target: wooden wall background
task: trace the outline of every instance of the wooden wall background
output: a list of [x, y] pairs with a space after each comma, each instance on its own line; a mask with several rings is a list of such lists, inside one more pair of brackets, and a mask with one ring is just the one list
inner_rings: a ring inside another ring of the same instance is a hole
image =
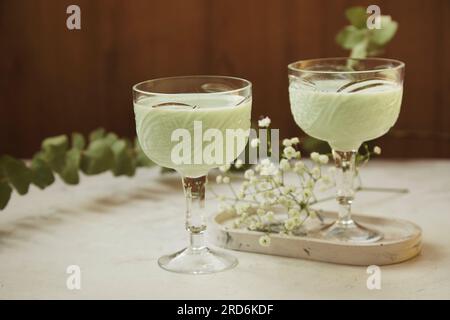
[[[384, 56], [396, 58], [407, 63], [405, 91], [401, 115], [395, 129], [410, 131], [407, 136], [389, 135], [379, 141], [388, 157], [450, 157], [450, 0], [386, 0], [382, 1], [318, 0], [38, 0], [0, 0], [0, 152], [23, 157], [30, 156], [40, 145], [40, 141], [48, 136], [75, 131], [86, 133], [100, 125], [121, 135], [134, 136], [134, 127], [131, 97], [131, 85], [140, 81], [156, 77], [191, 74], [216, 74], [233, 75], [250, 79], [254, 85], [253, 116], [271, 115], [275, 127], [281, 128], [281, 136], [291, 136], [300, 133], [290, 115], [287, 88], [287, 64], [297, 59], [347, 55], [335, 44], [334, 37], [338, 30], [345, 25], [344, 9], [352, 5], [379, 4], [383, 14], [390, 14], [400, 23], [399, 31]], [[66, 7], [71, 4], [79, 4], [82, 12], [82, 31], [68, 31], [65, 25]]]

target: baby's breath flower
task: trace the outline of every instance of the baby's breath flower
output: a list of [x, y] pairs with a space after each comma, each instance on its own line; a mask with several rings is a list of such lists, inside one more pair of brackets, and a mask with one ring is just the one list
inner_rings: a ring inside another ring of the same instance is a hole
[[286, 201], [287, 203], [287, 207], [290, 208], [294, 207], [296, 204], [296, 202], [290, 198], [289, 197]]
[[296, 158], [300, 156], [300, 152], [295, 150], [292, 146], [287, 146], [289, 147], [284, 148], [283, 153], [285, 157], [289, 160], [293, 158]]
[[281, 170], [285, 171], [289, 171], [291, 168], [289, 161], [286, 159], [281, 159], [279, 165], [281, 169]]
[[283, 145], [283, 146], [287, 147], [292, 146], [292, 144], [291, 139], [284, 139], [282, 143]]
[[266, 198], [271, 199], [275, 198], [275, 195], [273, 191], [271, 190], [266, 192], [265, 191], [264, 195]]
[[249, 229], [252, 230], [256, 230], [257, 228], [257, 226], [256, 221], [252, 221], [249, 225]]
[[234, 165], [236, 169], [238, 169], [242, 167], [243, 163], [244, 162], [240, 159], [238, 159], [236, 160]]
[[[315, 190], [326, 190], [334, 185], [334, 174], [336, 170], [334, 167], [325, 166], [331, 159], [328, 155], [315, 152], [310, 153], [312, 163], [300, 161], [300, 152], [296, 150], [296, 146], [299, 142], [299, 138], [283, 139], [283, 156], [279, 163], [275, 164], [268, 158], [262, 160], [251, 169], [246, 170], [244, 174], [245, 179], [236, 191], [232, 190], [234, 197], [216, 196], [221, 202], [221, 207], [236, 215], [235, 225], [238, 229], [243, 227], [259, 231], [270, 230], [274, 221], [281, 224], [280, 233], [288, 235], [301, 226], [307, 217], [316, 218], [320, 214], [311, 208], [315, 199]], [[231, 183], [229, 175], [223, 173], [216, 177], [216, 183]], [[293, 184], [286, 184], [287, 180], [291, 182], [290, 175], [285, 173], [292, 171], [298, 174]], [[280, 208], [285, 214], [278, 217], [273, 213], [274, 208]], [[236, 160], [235, 167], [240, 168], [243, 164], [243, 160]], [[376, 146], [371, 152], [378, 154], [382, 151]], [[250, 142], [257, 146], [261, 143], [258, 138]], [[223, 166], [220, 171], [225, 172], [229, 171], [229, 166]], [[268, 240], [263, 243], [268, 243], [271, 239], [266, 235]]]
[[231, 165], [229, 164], [225, 164], [227, 165], [220, 166], [219, 169], [220, 171], [225, 173], [226, 172], [229, 170]]
[[268, 117], [266, 117], [258, 121], [258, 126], [261, 127], [269, 127], [271, 123], [271, 119]]
[[261, 162], [261, 166], [260, 175], [265, 176], [269, 175], [271, 176], [275, 175], [278, 171], [277, 165], [276, 167], [272, 162], [271, 163], [269, 159], [263, 159]]
[[266, 190], [270, 188], [270, 184], [266, 181], [262, 180], [264, 181], [259, 182], [257, 186], [259, 190], [262, 190], [260, 191]]
[[303, 195], [304, 199], [307, 199], [311, 197], [312, 195], [312, 190], [307, 188], [303, 190]]
[[255, 148], [259, 145], [260, 141], [258, 138], [255, 138], [250, 141], [250, 146], [253, 148]]
[[266, 216], [264, 216], [266, 220], [270, 222], [274, 220], [274, 213], [273, 211], [269, 211], [264, 215]]
[[288, 213], [291, 217], [297, 216], [300, 215], [300, 211], [296, 208], [293, 208], [289, 210]]
[[246, 214], [249, 208], [249, 205], [247, 204], [241, 204], [236, 206], [236, 212], [238, 215], [242, 215]]
[[316, 152], [312, 152], [310, 155], [310, 157], [313, 161], [318, 162], [319, 160], [319, 158], [320, 154]]
[[305, 168], [305, 164], [301, 161], [297, 161], [296, 163], [295, 161], [294, 169], [293, 169], [295, 173], [302, 174], [304, 172]]
[[290, 192], [290, 188], [286, 187], [282, 187], [281, 189], [281, 193], [284, 195], [289, 195]]
[[314, 179], [316, 179], [320, 178], [321, 172], [320, 168], [316, 166], [312, 168], [311, 173]]
[[379, 155], [380, 155], [382, 150], [381, 149], [379, 146], [375, 146], [373, 149], [373, 153]]
[[259, 244], [262, 246], [266, 247], [270, 246], [271, 242], [271, 238], [267, 235], [264, 235], [259, 238]]
[[282, 182], [282, 177], [279, 175], [277, 175], [273, 177], [274, 182], [277, 184], [281, 184]]
[[320, 155], [318, 159], [321, 164], [327, 164], [329, 160], [329, 157], [326, 155]]
[[291, 218], [295, 226], [299, 226], [300, 225], [302, 220], [301, 221], [300, 215], [301, 214], [294, 216]]
[[279, 197], [278, 195], [278, 203], [281, 205], [285, 206], [287, 203], [287, 199], [284, 195], [280, 195]]
[[248, 180], [252, 177], [253, 177], [255, 173], [252, 169], [247, 169], [249, 170], [246, 170], [244, 174], [244, 178]]
[[289, 220], [286, 220], [284, 225], [287, 230], [290, 231], [293, 229], [294, 229], [295, 225], [295, 222], [291, 219], [287, 219]]

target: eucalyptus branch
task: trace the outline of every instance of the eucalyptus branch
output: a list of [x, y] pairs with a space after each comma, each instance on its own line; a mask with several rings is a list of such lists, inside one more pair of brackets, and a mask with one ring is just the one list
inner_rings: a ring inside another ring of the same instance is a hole
[[81, 133], [74, 133], [70, 136], [63, 135], [47, 138], [42, 142], [41, 149], [33, 156], [32, 160], [26, 162], [8, 155], [0, 156], [0, 211], [6, 207], [14, 190], [21, 195], [25, 195], [29, 190], [29, 186], [33, 184], [42, 190], [54, 183], [56, 174], [68, 185], [77, 185], [80, 180], [80, 171], [87, 175], [96, 175], [110, 170], [114, 176], [134, 176], [137, 167], [146, 167], [154, 165], [144, 154], [137, 140], [131, 141], [125, 138], [119, 138], [114, 132], [107, 133], [102, 127], [90, 133], [87, 140]]
[[364, 57], [379, 55], [384, 51], [384, 47], [392, 40], [395, 35], [398, 28], [398, 23], [392, 20], [390, 16], [384, 15], [380, 16], [380, 28], [368, 29], [367, 24], [368, 14], [365, 8], [360, 6], [348, 8], [345, 12], [346, 17], [351, 24], [343, 28], [336, 36], [336, 42], [343, 48], [351, 51], [350, 57], [355, 58], [366, 58]]

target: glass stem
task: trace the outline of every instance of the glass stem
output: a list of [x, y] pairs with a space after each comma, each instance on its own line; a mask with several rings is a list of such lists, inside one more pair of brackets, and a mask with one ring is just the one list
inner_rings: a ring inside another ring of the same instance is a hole
[[351, 217], [351, 207], [354, 197], [353, 180], [354, 182], [356, 159], [356, 151], [344, 152], [333, 150], [333, 156], [336, 168], [336, 189], [337, 187], [336, 197], [339, 207], [338, 213], [339, 215], [337, 223], [344, 226], [348, 226], [354, 223]]
[[204, 210], [205, 204], [205, 188], [207, 180], [207, 176], [200, 176], [202, 177], [195, 178], [183, 177], [183, 185], [186, 202], [186, 229], [190, 234], [190, 248], [193, 250], [201, 250], [205, 248], [204, 230], [206, 230], [206, 226]]

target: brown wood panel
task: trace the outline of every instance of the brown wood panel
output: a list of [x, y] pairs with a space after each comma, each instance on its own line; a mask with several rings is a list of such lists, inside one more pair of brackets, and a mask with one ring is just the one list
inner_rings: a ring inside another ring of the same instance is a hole
[[441, 76], [440, 80], [441, 84], [439, 92], [441, 96], [440, 106], [441, 110], [440, 125], [441, 131], [445, 134], [444, 139], [441, 144], [440, 156], [445, 157], [450, 157], [450, 39], [450, 1], [443, 1], [441, 4], [442, 25], [441, 38], [440, 40], [442, 44], [441, 57], [442, 63]]
[[270, 115], [273, 119], [275, 125], [280, 126], [281, 121], [286, 118], [288, 104], [287, 97], [287, 73], [286, 69], [285, 44], [289, 35], [285, 16], [288, 9], [284, 3], [267, 0], [260, 1], [254, 0], [250, 1], [241, 1], [237, 9], [235, 1], [213, 1], [211, 10], [212, 24], [211, 36], [214, 40], [211, 69], [213, 73], [235, 75], [249, 79], [253, 84], [253, 116]]
[[130, 136], [135, 135], [131, 99], [131, 85], [146, 79], [165, 76], [189, 74], [226, 74], [247, 78], [254, 83], [254, 98], [253, 117], [270, 114], [275, 127], [281, 128], [281, 136], [297, 135], [300, 131], [293, 121], [290, 113], [287, 86], [287, 64], [298, 59], [346, 55], [334, 42], [337, 31], [346, 24], [344, 9], [352, 5], [379, 4], [383, 14], [390, 14], [401, 24], [398, 33], [384, 55], [400, 59], [407, 63], [404, 100], [401, 115], [395, 129], [410, 132], [409, 136], [400, 138], [393, 133], [380, 140], [387, 156], [424, 157], [450, 157], [450, 69], [450, 1], [446, 0], [367, 0], [279, 0], [164, 0], [76, 0], [82, 11], [82, 31], [70, 31], [65, 28], [66, 6], [76, 2], [67, 0], [1, 0], [0, 5], [0, 153], [10, 153], [21, 157], [30, 156], [46, 136], [78, 130], [85, 133], [99, 126]]
[[[396, 40], [388, 49], [385, 55], [401, 57], [406, 63], [405, 84], [404, 97], [401, 114], [396, 128], [411, 131], [415, 131], [427, 133], [438, 129], [437, 125], [440, 107], [439, 94], [440, 89], [437, 80], [442, 69], [442, 61], [440, 54], [442, 47], [441, 37], [442, 33], [442, 25], [440, 21], [440, 1], [422, 1], [398, 2], [391, 2], [388, 7], [391, 13], [398, 21], [400, 25]], [[403, 139], [394, 145], [401, 154], [409, 156], [414, 154], [439, 155], [438, 140]], [[420, 141], [420, 153], [415, 150]], [[405, 11], [410, 14], [400, 14]]]

